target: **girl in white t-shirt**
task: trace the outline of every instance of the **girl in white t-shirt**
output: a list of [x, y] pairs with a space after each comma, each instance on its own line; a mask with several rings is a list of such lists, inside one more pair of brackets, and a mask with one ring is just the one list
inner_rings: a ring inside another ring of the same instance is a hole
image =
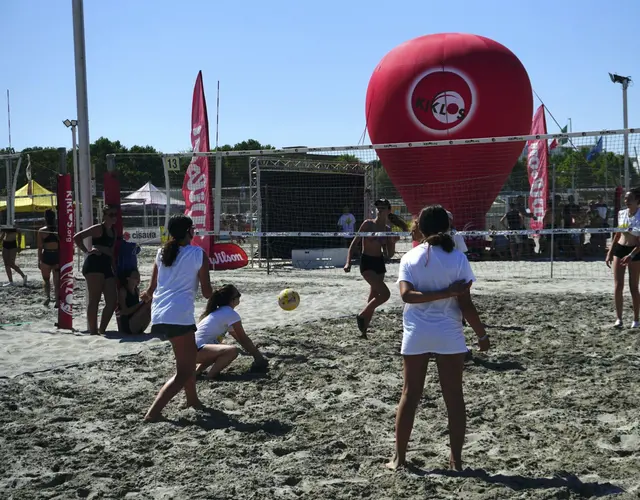
[[[611, 268], [613, 263], [614, 279], [614, 298], [616, 314], [615, 328], [623, 328], [622, 314], [623, 310], [623, 294], [626, 268], [629, 268], [629, 285], [633, 308], [633, 321], [630, 326], [637, 329], [640, 325], [640, 293], [639, 289], [640, 275], [640, 230], [630, 230], [622, 233], [618, 232], [614, 233], [611, 246], [606, 257], [606, 265]], [[640, 227], [640, 212], [639, 208], [640, 198], [640, 189], [637, 188], [626, 193], [624, 199], [627, 208], [618, 212], [618, 228], [628, 229], [635, 229]]]
[[450, 467], [460, 470], [462, 466], [461, 453], [465, 435], [466, 419], [462, 385], [463, 367], [467, 351], [462, 323], [463, 316], [478, 336], [480, 350], [485, 351], [489, 349], [489, 340], [470, 295], [470, 287], [475, 278], [465, 255], [454, 247], [453, 239], [449, 233], [450, 221], [445, 209], [440, 204], [423, 208], [418, 219], [419, 232], [415, 234], [424, 238], [423, 242], [405, 254], [401, 260], [398, 279], [401, 297], [405, 305], [403, 313], [403, 336], [401, 350], [403, 356], [404, 384], [396, 418], [396, 442], [394, 459], [386, 465], [393, 469], [406, 464], [406, 452], [418, 404], [423, 392], [428, 360], [435, 355], [444, 401], [447, 408], [451, 450]]
[[200, 247], [191, 245], [194, 232], [192, 219], [184, 215], [176, 215], [171, 218], [168, 224], [169, 240], [157, 253], [149, 286], [144, 294], [147, 298], [152, 297], [151, 321], [152, 325], [151, 333], [165, 338], [171, 342], [176, 362], [176, 374], [165, 383], [145, 416], [145, 421], [154, 421], [158, 419], [164, 407], [181, 389], [185, 390], [187, 406], [200, 408], [201, 404], [197, 396], [195, 374], [197, 352], [194, 335], [196, 330], [195, 319], [195, 297], [199, 283], [205, 299], [213, 294], [209, 273], [209, 258]]
[[231, 364], [238, 356], [237, 347], [221, 343], [227, 331], [238, 341], [242, 347], [255, 358], [250, 371], [263, 371], [267, 369], [268, 362], [245, 333], [239, 314], [234, 310], [240, 303], [241, 294], [234, 285], [224, 285], [214, 291], [210, 298], [197, 326], [195, 337], [198, 352], [196, 360], [196, 375], [200, 374], [206, 369], [211, 367], [207, 373], [207, 379], [213, 379], [225, 368]]

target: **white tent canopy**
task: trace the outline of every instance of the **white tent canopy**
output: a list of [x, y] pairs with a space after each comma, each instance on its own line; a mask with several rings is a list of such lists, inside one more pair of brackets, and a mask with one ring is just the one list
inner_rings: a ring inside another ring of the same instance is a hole
[[[136, 191], [125, 197], [121, 206], [126, 207], [143, 206], [156, 208], [157, 207], [167, 207], [167, 196], [165, 192], [154, 186], [151, 182], [148, 182]], [[175, 198], [170, 198], [170, 205], [179, 206], [184, 206], [186, 202]]]

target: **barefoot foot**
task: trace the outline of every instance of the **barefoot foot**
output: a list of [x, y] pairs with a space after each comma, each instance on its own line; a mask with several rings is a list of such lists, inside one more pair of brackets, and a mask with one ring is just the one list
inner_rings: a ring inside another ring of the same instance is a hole
[[394, 458], [389, 462], [384, 465], [387, 469], [395, 471], [402, 467], [406, 465], [406, 462], [394, 456]]

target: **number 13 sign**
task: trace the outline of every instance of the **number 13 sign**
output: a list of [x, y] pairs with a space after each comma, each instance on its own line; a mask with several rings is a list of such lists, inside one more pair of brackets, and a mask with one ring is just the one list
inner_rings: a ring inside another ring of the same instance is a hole
[[179, 172], [180, 170], [180, 157], [178, 156], [165, 156], [163, 158], [165, 169], [170, 172]]

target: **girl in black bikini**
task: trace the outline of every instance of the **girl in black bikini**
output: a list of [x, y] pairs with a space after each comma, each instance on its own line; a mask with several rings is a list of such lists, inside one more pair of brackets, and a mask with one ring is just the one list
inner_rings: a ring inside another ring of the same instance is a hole
[[125, 273], [120, 280], [121, 285], [118, 295], [118, 301], [120, 317], [120, 332], [135, 335], [143, 333], [151, 322], [151, 300], [145, 295], [145, 300], [140, 300], [139, 283], [140, 285], [140, 275], [138, 269], [134, 269]]
[[[347, 256], [347, 261], [344, 267], [344, 272], [351, 272], [351, 256], [362, 240], [360, 273], [370, 286], [370, 291], [366, 306], [356, 317], [359, 330], [365, 338], [369, 324], [376, 308], [385, 303], [390, 297], [390, 291], [384, 282], [384, 278], [386, 273], [385, 260], [391, 258], [395, 253], [395, 244], [399, 238], [395, 237], [369, 237], [365, 238], [355, 237], [351, 243]], [[391, 212], [391, 206], [389, 200], [381, 199], [374, 203], [378, 213], [375, 219], [364, 220], [358, 232], [388, 232], [392, 229], [389, 222], [407, 232], [408, 226], [405, 221]]]
[[[74, 236], [74, 241], [79, 249], [86, 254], [82, 272], [86, 280], [88, 293], [87, 310], [88, 331], [93, 335], [104, 335], [115, 309], [117, 301], [117, 291], [116, 287], [114, 253], [116, 238], [114, 226], [117, 220], [118, 208], [114, 206], [105, 205], [103, 212], [103, 222], [85, 229]], [[98, 309], [100, 298], [103, 294], [105, 303], [98, 330]], [[85, 238], [92, 238], [92, 249], [88, 250], [83, 243]]]
[[625, 272], [629, 268], [629, 286], [633, 308], [633, 320], [630, 328], [640, 328], [640, 293], [639, 289], [640, 277], [640, 232], [636, 230], [640, 225], [640, 188], [635, 188], [625, 194], [624, 201], [627, 208], [618, 213], [618, 227], [630, 229], [625, 233], [616, 232], [606, 258], [606, 266], [613, 267], [614, 275], [614, 298], [616, 314], [616, 320], [613, 328], [623, 328], [623, 296]]
[[2, 255], [9, 282], [3, 286], [13, 285], [13, 281], [12, 270], [14, 270], [22, 277], [25, 287], [27, 283], [27, 277], [17, 265], [16, 262], [16, 257], [19, 250], [18, 248], [18, 244], [20, 233], [17, 228], [9, 227], [4, 227], [0, 232], [0, 239], [2, 242]]
[[50, 278], [53, 273], [55, 308], [58, 308], [58, 300], [59, 260], [59, 239], [57, 235], [57, 229], [55, 225], [55, 212], [49, 209], [45, 211], [45, 219], [46, 225], [38, 230], [37, 237], [38, 263], [44, 282], [44, 290], [46, 298], [44, 302], [45, 307], [49, 305], [51, 292], [51, 285]]

